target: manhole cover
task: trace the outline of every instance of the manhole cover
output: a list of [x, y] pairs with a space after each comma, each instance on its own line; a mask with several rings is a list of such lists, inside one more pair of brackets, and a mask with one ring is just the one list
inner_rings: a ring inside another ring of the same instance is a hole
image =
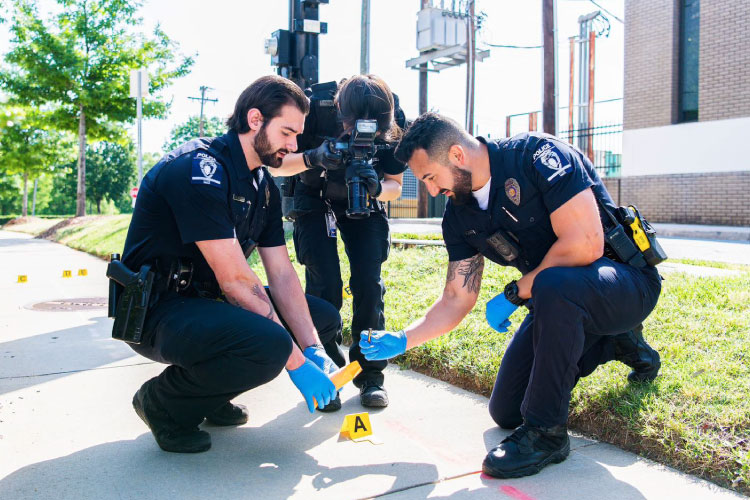
[[30, 309], [40, 311], [73, 311], [88, 310], [106, 308], [108, 305], [108, 299], [100, 297], [94, 297], [92, 298], [75, 298], [54, 300], [37, 303], [27, 307]]

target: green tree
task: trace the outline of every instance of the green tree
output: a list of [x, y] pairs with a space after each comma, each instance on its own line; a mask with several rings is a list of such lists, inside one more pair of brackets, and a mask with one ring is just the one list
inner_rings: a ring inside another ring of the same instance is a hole
[[6, 107], [5, 111], [0, 119], [0, 165], [6, 174], [21, 174], [23, 181], [22, 216], [26, 216], [28, 212], [28, 199], [29, 179], [33, 180], [56, 164], [65, 161], [70, 154], [72, 145], [66, 134], [53, 130], [45, 129], [37, 113], [30, 110], [18, 107]]
[[[166, 153], [193, 139], [200, 137], [199, 131], [200, 127], [200, 119], [197, 115], [191, 117], [184, 123], [173, 128], [168, 139], [164, 144], [163, 148]], [[209, 118], [204, 118], [204, 137], [213, 137], [224, 134], [227, 128], [222, 119], [214, 116]]]
[[[6, 57], [8, 67], [0, 71], [0, 85], [14, 100], [46, 110], [51, 124], [58, 129], [76, 132], [78, 137], [76, 216], [86, 215], [86, 144], [88, 139], [113, 139], [118, 132], [113, 127], [119, 123], [132, 121], [135, 115], [135, 101], [129, 97], [129, 75], [131, 69], [146, 68], [150, 76], [149, 92], [153, 95], [170, 84], [173, 79], [187, 74], [193, 62], [192, 58], [177, 56], [177, 45], [157, 26], [151, 37], [137, 32], [143, 20], [136, 14], [142, 3], [131, 0], [55, 0], [63, 9], [49, 19], [42, 19], [33, 0], [13, 0], [14, 14], [9, 26], [12, 35], [11, 48]], [[165, 115], [169, 105], [158, 96], [144, 100], [143, 113], [144, 117], [160, 117]]]

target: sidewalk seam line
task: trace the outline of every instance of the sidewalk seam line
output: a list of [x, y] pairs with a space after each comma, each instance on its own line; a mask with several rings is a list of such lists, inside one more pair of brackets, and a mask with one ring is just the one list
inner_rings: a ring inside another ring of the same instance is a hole
[[53, 372], [41, 374], [25, 375], [4, 377], [0, 377], [0, 380], [8, 380], [26, 378], [31, 378], [62, 374], [78, 373], [83, 372], [101, 370], [111, 369], [144, 365], [151, 364], [157, 364], [153, 361], [147, 361], [149, 362], [144, 362], [122, 365], [113, 366], [105, 367], [99, 367], [83, 369], [63, 371], [57, 372]]

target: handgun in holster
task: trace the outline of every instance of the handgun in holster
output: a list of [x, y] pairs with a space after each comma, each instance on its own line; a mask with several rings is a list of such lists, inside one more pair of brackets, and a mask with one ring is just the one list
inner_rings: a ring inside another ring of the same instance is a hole
[[134, 272], [127, 268], [120, 260], [120, 254], [112, 254], [111, 261], [108, 265], [106, 275], [110, 280], [109, 293], [109, 317], [115, 319], [112, 333], [112, 337], [132, 344], [140, 344], [143, 336], [143, 327], [145, 320], [155, 276], [149, 265], [143, 265], [138, 272]]

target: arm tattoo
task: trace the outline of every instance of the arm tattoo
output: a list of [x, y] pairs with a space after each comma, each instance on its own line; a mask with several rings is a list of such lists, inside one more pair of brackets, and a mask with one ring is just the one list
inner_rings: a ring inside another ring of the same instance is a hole
[[252, 293], [260, 299], [267, 303], [269, 307], [269, 312], [264, 316], [268, 319], [274, 320], [274, 312], [273, 307], [264, 289], [257, 284], [253, 285]]
[[460, 261], [449, 262], [447, 274], [446, 282], [452, 281], [456, 278], [456, 274], [463, 276], [463, 282], [462, 287], [467, 288], [470, 293], [478, 293], [480, 288], [482, 275], [484, 266], [484, 259], [482, 254], [478, 254], [473, 257]]

